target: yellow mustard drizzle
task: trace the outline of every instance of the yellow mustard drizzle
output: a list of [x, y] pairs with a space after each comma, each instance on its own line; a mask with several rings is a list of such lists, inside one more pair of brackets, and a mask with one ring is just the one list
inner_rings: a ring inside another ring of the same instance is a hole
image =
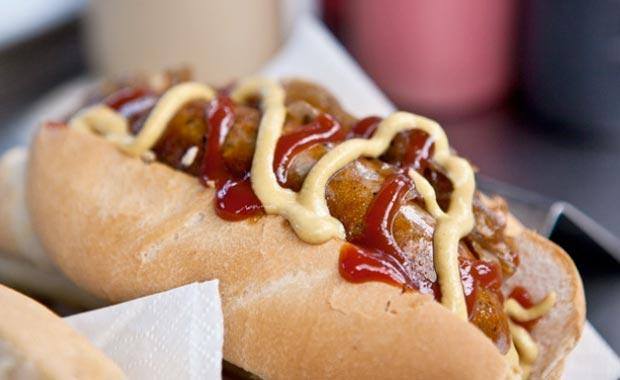
[[209, 101], [213, 99], [216, 94], [214, 90], [209, 87], [199, 83], [187, 82], [175, 86], [168, 90], [159, 100], [147, 119], [143, 128], [131, 143], [123, 146], [123, 150], [132, 155], [138, 156], [148, 150], [154, 145], [165, 130], [169, 122], [174, 116], [187, 102], [195, 100], [202, 100]]
[[70, 120], [69, 124], [71, 128], [84, 131], [92, 131], [104, 135], [128, 135], [128, 124], [126, 119], [114, 110], [104, 105], [96, 105], [83, 110]]
[[[353, 139], [342, 142], [319, 160], [309, 173], [300, 191], [296, 193], [279, 185], [273, 171], [273, 163], [276, 145], [281, 134], [286, 115], [285, 101], [285, 90], [276, 82], [262, 78], [251, 78], [240, 83], [230, 95], [235, 102], [242, 102], [252, 95], [260, 94], [262, 112], [251, 170], [252, 188], [262, 203], [267, 213], [281, 215], [287, 219], [300, 239], [313, 244], [319, 244], [333, 238], [345, 239], [345, 232], [342, 223], [330, 215], [325, 196], [325, 188], [330, 177], [344, 166], [362, 156], [377, 157], [385, 152], [395, 135], [403, 131], [419, 129], [429, 134], [435, 143], [434, 160], [444, 167], [454, 187], [447, 213], [438, 206], [434, 189], [425, 178], [412, 170], [408, 173], [424, 200], [429, 212], [437, 221], [433, 237], [434, 255], [434, 264], [442, 291], [442, 304], [462, 319], [467, 320], [467, 310], [458, 267], [458, 243], [474, 226], [472, 203], [475, 186], [475, 180], [473, 170], [467, 161], [451, 153], [445, 133], [435, 121], [411, 113], [396, 112], [384, 119], [370, 139]], [[217, 93], [211, 88], [200, 83], [188, 82], [173, 86], [160, 98], [139, 134], [134, 137], [129, 134], [128, 121], [121, 115], [105, 105], [93, 106], [77, 114], [69, 123], [71, 128], [99, 133], [117, 145], [123, 151], [132, 156], [141, 156], [149, 152], [164, 132], [169, 122], [184, 104], [193, 100], [211, 101]], [[522, 357], [522, 365], [527, 365], [537, 354], [537, 347], [527, 332], [511, 322], [510, 327], [514, 342], [507, 356], [508, 362], [515, 362], [519, 373], [517, 349]], [[542, 306], [538, 305], [532, 310], [520, 310], [509, 301], [506, 305], [506, 312], [517, 320], [545, 314], [553, 304], [554, 299], [546, 303]]]
[[505, 359], [509, 366], [509, 373], [507, 378], [511, 380], [518, 380], [527, 379], [529, 373], [529, 369], [520, 364], [519, 355], [515, 347], [514, 341], [515, 340], [511, 341], [509, 351], [505, 355]]
[[510, 320], [509, 325], [511, 334], [513, 338], [514, 344], [519, 354], [521, 362], [527, 365], [531, 365], [535, 360], [538, 354], [538, 348], [536, 344], [531, 337], [527, 330], [521, 326], [517, 325]]
[[[251, 169], [251, 179], [252, 187], [267, 213], [281, 215], [287, 219], [298, 236], [303, 240], [309, 243], [316, 244], [324, 242], [332, 238], [345, 238], [344, 229], [341, 223], [330, 215], [328, 209], [319, 209], [303, 200], [302, 192], [298, 193], [282, 187], [278, 183], [273, 168], [275, 149], [285, 121], [286, 111], [284, 104], [285, 96], [284, 89], [277, 83], [263, 78], [252, 78], [241, 83], [231, 94], [232, 99], [237, 102], [242, 102], [250, 96], [258, 93], [262, 96], [261, 106], [263, 113], [258, 130], [256, 146]], [[321, 196], [324, 196], [324, 189], [321, 189]]]
[[508, 299], [504, 304], [504, 309], [509, 318], [509, 326], [514, 346], [518, 352], [520, 360], [520, 365], [524, 372], [523, 378], [527, 378], [530, 370], [538, 355], [539, 350], [538, 347], [527, 330], [521, 326], [517, 325], [512, 321], [525, 322], [537, 319], [547, 314], [555, 304], [557, 296], [554, 292], [550, 292], [544, 299], [537, 304], [527, 309], [523, 307], [514, 299]]
[[206, 85], [193, 82], [185, 82], [177, 85], [168, 90], [158, 101], [145, 122], [144, 127], [136, 137], [129, 136], [128, 123], [124, 117], [109, 107], [100, 105], [88, 108], [71, 119], [69, 123], [70, 127], [79, 130], [89, 130], [101, 134], [118, 145], [120, 149], [132, 156], [140, 156], [146, 153], [154, 146], [165, 130], [169, 122], [183, 105], [190, 101], [197, 100], [211, 101], [215, 96], [216, 92]]
[[512, 319], [519, 322], [528, 322], [540, 318], [550, 311], [556, 301], [556, 296], [555, 292], [550, 292], [542, 301], [528, 309], [525, 308], [512, 298], [507, 300], [504, 305], [505, 312]]

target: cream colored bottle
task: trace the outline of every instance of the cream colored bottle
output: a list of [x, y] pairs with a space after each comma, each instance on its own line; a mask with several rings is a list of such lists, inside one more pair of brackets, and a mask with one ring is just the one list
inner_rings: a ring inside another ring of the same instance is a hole
[[187, 65], [192, 68], [196, 79], [218, 85], [224, 84], [236, 78], [253, 73], [272, 56], [281, 43], [279, 0], [92, 0], [88, 10], [85, 25], [87, 50], [91, 66], [97, 74], [113, 77], [134, 72], [150, 72]]

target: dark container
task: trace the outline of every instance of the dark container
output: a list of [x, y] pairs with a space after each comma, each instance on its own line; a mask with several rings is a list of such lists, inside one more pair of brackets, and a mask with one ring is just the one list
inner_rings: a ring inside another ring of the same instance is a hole
[[535, 110], [552, 120], [584, 130], [590, 130], [600, 134], [610, 134], [620, 136], [620, 0], [529, 0], [524, 3], [524, 41], [522, 54], [524, 94], [527, 101]]

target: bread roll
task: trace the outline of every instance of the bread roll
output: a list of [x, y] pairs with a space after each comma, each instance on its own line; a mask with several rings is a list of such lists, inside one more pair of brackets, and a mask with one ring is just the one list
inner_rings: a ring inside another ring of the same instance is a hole
[[103, 379], [108, 380], [125, 378], [121, 370], [108, 358], [88, 341], [41, 304], [9, 288], [0, 285], [0, 379]]
[[[225, 325], [224, 357], [231, 363], [263, 378], [410, 378], [477, 379], [506, 378], [510, 372], [508, 364], [489, 339], [471, 324], [458, 318], [429, 296], [376, 282], [353, 284], [342, 279], [338, 272], [338, 253], [343, 241], [333, 239], [321, 245], [310, 245], [298, 239], [281, 216], [264, 216], [257, 220], [230, 222], [218, 218], [213, 210], [213, 190], [202, 186], [195, 178], [158, 163], [147, 163], [127, 156], [102, 138], [66, 128], [42, 128], [33, 142], [29, 167], [27, 193], [33, 226], [46, 250], [65, 273], [84, 289], [111, 301], [121, 301], [153, 293], [192, 282], [216, 278], [220, 279]], [[522, 265], [512, 282], [531, 285], [536, 298], [554, 290], [558, 295], [557, 306], [538, 323], [532, 333], [541, 346], [541, 352], [533, 367], [533, 378], [559, 377], [565, 356], [578, 339], [584, 320], [584, 297], [579, 275], [563, 249], [512, 222], [511, 229], [522, 252]]]

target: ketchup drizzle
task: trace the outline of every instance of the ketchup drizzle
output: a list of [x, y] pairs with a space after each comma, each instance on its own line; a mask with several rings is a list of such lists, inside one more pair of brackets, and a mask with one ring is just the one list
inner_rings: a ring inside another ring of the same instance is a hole
[[[423, 294], [431, 294], [437, 299], [441, 299], [439, 282], [430, 280], [417, 271], [411, 258], [403, 252], [396, 242], [392, 230], [393, 221], [404, 197], [413, 186], [410, 178], [401, 171], [387, 179], [373, 201], [365, 217], [365, 227], [361, 235], [348, 240], [351, 244], [345, 244], [341, 250], [339, 261], [339, 270], [344, 279], [353, 282], [380, 281], [419, 290]], [[407, 132], [407, 148], [397, 165], [402, 168], [412, 167], [416, 170], [421, 171], [425, 168], [433, 152], [433, 141], [425, 131], [413, 130]], [[347, 138], [370, 138], [379, 125], [381, 118], [374, 116], [360, 120], [349, 132]], [[474, 277], [470, 275], [472, 286], [474, 285]], [[475, 288], [473, 286], [471, 291], [472, 297]]]
[[140, 131], [149, 114], [159, 99], [153, 92], [141, 87], [125, 87], [108, 96], [102, 103], [115, 110], [126, 118], [130, 127], [131, 133], [136, 134]]
[[353, 126], [347, 135], [347, 138], [370, 138], [376, 130], [378, 126], [382, 119], [377, 116], [371, 116], [360, 120]]
[[219, 96], [210, 103], [206, 111], [209, 128], [201, 172], [201, 179], [205, 184], [209, 181], [214, 181], [216, 189], [216, 213], [223, 219], [234, 221], [245, 219], [260, 214], [264, 208], [252, 189], [250, 179], [250, 173], [240, 176], [233, 175], [227, 168], [221, 153], [221, 147], [228, 132], [234, 122], [234, 105], [230, 98], [223, 96]]
[[310, 123], [301, 127], [300, 130], [281, 136], [278, 141], [275, 151], [273, 167], [278, 181], [281, 185], [286, 185], [288, 178], [288, 169], [292, 160], [296, 155], [315, 144], [338, 141], [342, 140], [345, 136], [341, 126], [333, 117], [324, 113], [318, 116]]
[[345, 244], [341, 250], [339, 261], [339, 271], [344, 278], [351, 282], [379, 281], [416, 289], [425, 294], [433, 294], [437, 299], [439, 295], [439, 288], [437, 283], [425, 278], [408, 265], [408, 260], [405, 254], [398, 245], [392, 233], [392, 224], [403, 198], [413, 186], [410, 179], [402, 173], [399, 173], [387, 178], [383, 186], [373, 201], [365, 217], [365, 229], [360, 235], [349, 240], [352, 244]]
[[152, 93], [145, 88], [141, 87], [124, 87], [119, 90], [113, 93], [104, 99], [103, 103], [109, 107], [115, 110], [120, 110], [123, 105], [132, 101], [137, 100], [146, 96], [147, 95], [152, 95]]
[[415, 129], [407, 132], [408, 148], [406, 151], [401, 163], [402, 166], [411, 167], [417, 171], [423, 172], [429, 166], [429, 158], [433, 155], [434, 147], [434, 142], [427, 132], [417, 129]]
[[46, 127], [52, 129], [62, 129], [67, 127], [67, 123], [55, 121], [49, 121], [44, 124], [45, 126]]

